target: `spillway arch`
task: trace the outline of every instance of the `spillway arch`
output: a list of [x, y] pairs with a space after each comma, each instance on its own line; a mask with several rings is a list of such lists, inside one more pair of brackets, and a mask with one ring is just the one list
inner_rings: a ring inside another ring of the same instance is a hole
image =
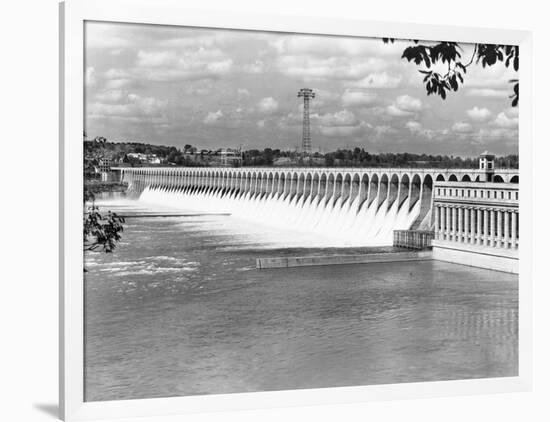
[[[396, 201], [399, 207], [409, 198], [409, 205], [413, 207], [427, 188], [435, 182], [444, 181], [473, 181], [480, 178], [474, 171], [454, 171], [448, 172], [417, 169], [347, 169], [249, 168], [189, 168], [121, 168], [123, 180], [127, 181], [135, 192], [139, 193], [148, 187], [181, 191], [190, 187], [194, 192], [208, 192], [223, 191], [224, 195], [231, 192], [252, 197], [274, 196], [297, 200], [311, 198], [323, 199], [344, 204], [356, 202], [359, 210], [364, 204], [369, 207], [374, 201], [380, 207], [391, 207]], [[518, 180], [517, 174], [504, 178], [498, 175], [497, 180]]]
[[[207, 206], [212, 211], [242, 212], [244, 218], [255, 218], [273, 221], [284, 227], [306, 228], [353, 238], [363, 237], [389, 244], [392, 229], [431, 229], [434, 184], [451, 181], [474, 182], [481, 179], [481, 171], [468, 169], [332, 168], [213, 168], [200, 167], [152, 168], [120, 168], [122, 180], [128, 183], [130, 192], [142, 196], [146, 194], [151, 201], [165, 201], [167, 205], [180, 204], [186, 199], [185, 206], [198, 207]], [[498, 181], [519, 183], [518, 172], [509, 171], [496, 174]]]

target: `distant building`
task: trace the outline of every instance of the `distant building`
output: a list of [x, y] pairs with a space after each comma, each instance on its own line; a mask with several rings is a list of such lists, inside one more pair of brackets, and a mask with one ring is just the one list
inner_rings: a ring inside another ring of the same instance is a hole
[[238, 167], [242, 166], [242, 154], [240, 150], [224, 149], [219, 151], [220, 165], [224, 167]]
[[98, 172], [101, 174], [101, 178], [102, 182], [107, 182], [110, 180], [111, 166], [111, 160], [107, 158], [102, 158], [100, 159], [99, 160], [99, 164], [96, 170]]
[[479, 169], [484, 171], [483, 172], [480, 178], [480, 182], [492, 182], [494, 174], [495, 166], [495, 154], [490, 154], [487, 150], [480, 155], [479, 164]]
[[138, 160], [139, 160], [140, 163], [145, 164], [161, 164], [161, 161], [159, 157], [155, 154], [133, 153], [128, 153], [126, 157]]

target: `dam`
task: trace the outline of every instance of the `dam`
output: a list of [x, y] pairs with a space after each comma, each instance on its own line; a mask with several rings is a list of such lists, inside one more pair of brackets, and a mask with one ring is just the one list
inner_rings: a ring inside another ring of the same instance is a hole
[[237, 218], [292, 230], [308, 232], [343, 241], [350, 246], [379, 246], [392, 245], [394, 230], [433, 230], [435, 222], [434, 203], [434, 188], [438, 183], [475, 184], [482, 186], [482, 182], [489, 182], [493, 185], [517, 185], [519, 179], [518, 170], [488, 168], [470, 169], [370, 168], [265, 168], [183, 167], [173, 168], [151, 167], [121, 167], [113, 169], [121, 172], [121, 179], [128, 184], [128, 192], [146, 202], [175, 208], [204, 212], [229, 213]]

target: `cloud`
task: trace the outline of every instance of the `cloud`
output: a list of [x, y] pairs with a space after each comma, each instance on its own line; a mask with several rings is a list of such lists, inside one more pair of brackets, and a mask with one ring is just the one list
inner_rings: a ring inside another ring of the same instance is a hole
[[400, 85], [402, 78], [401, 74], [394, 76], [384, 72], [382, 73], [374, 73], [367, 76], [362, 79], [354, 84], [354, 86], [365, 88], [377, 88], [381, 89], [388, 88], [396, 88]]
[[511, 93], [506, 90], [502, 90], [487, 88], [476, 88], [472, 89], [469, 89], [466, 91], [466, 95], [475, 97], [496, 98], [503, 98], [508, 97]]
[[288, 76], [298, 78], [309, 81], [313, 81], [329, 79], [342, 80], [358, 80], [364, 77], [370, 73], [382, 70], [385, 66], [380, 60], [369, 58], [354, 59], [349, 57], [330, 57], [322, 58], [309, 55], [283, 55], [276, 58], [276, 69], [281, 73]]
[[342, 96], [342, 104], [345, 106], [364, 106], [373, 104], [377, 98], [377, 94], [373, 93], [361, 91], [354, 91], [346, 90]]
[[452, 131], [459, 133], [469, 133], [473, 131], [473, 128], [471, 124], [466, 122], [456, 122], [452, 127]]
[[496, 119], [492, 122], [493, 125], [498, 127], [501, 128], [517, 128], [518, 126], [518, 117], [510, 117], [504, 112], [502, 112], [497, 115]]
[[396, 129], [388, 125], [378, 125], [374, 127], [374, 131], [376, 135], [376, 136], [381, 137], [392, 133], [396, 133]]
[[408, 95], [402, 95], [397, 97], [393, 104], [389, 105], [386, 109], [387, 114], [391, 116], [398, 117], [409, 117], [420, 111], [422, 108], [422, 101], [416, 98], [412, 97]]
[[387, 115], [388, 114], [394, 117], [407, 117], [415, 115], [413, 114], [415, 113], [403, 110], [402, 110], [395, 105], [394, 104], [390, 105], [386, 108]]
[[490, 110], [486, 108], [479, 108], [475, 105], [473, 108], [466, 111], [467, 114], [471, 120], [478, 122], [485, 122], [489, 120], [492, 116], [492, 114]]
[[511, 92], [511, 85], [509, 81], [511, 79], [516, 79], [518, 75], [511, 66], [507, 68], [503, 62], [498, 62], [491, 66], [483, 67], [480, 65], [475, 65], [469, 68], [467, 76], [465, 79], [465, 86], [476, 88], [508, 88]]
[[[86, 52], [86, 88], [86, 108], [87, 130], [90, 134], [123, 139], [138, 139], [179, 146], [182, 141], [180, 134], [186, 133], [186, 142], [207, 147], [234, 146], [245, 141], [251, 148], [284, 147], [301, 133], [302, 115], [296, 93], [303, 85], [315, 90], [317, 96], [311, 103], [311, 128], [320, 148], [333, 149], [360, 143], [379, 151], [409, 150], [430, 153], [469, 154], [469, 142], [483, 126], [481, 147], [500, 154], [517, 148], [517, 108], [508, 110], [512, 86], [506, 81], [510, 76], [505, 69], [469, 68], [463, 88], [447, 101], [427, 97], [417, 67], [401, 59], [401, 54], [408, 41], [385, 44], [379, 39], [319, 36], [160, 26], [86, 23], [94, 28], [88, 32]], [[215, 133], [220, 126], [233, 129], [221, 140]], [[258, 137], [262, 127], [268, 136]], [[167, 127], [161, 134], [158, 127]], [[439, 142], [427, 142], [432, 137]]]
[[343, 110], [333, 113], [327, 113], [319, 117], [319, 121], [322, 126], [344, 126], [357, 125], [359, 122], [354, 113], [348, 110]]
[[137, 65], [141, 67], [158, 67], [175, 65], [178, 61], [178, 57], [175, 51], [158, 51], [150, 52], [139, 50], [137, 56]]
[[125, 78], [140, 81], [146, 81], [167, 82], [193, 80], [212, 79], [219, 78], [231, 72], [234, 68], [234, 62], [218, 49], [207, 49], [202, 47], [197, 49], [186, 51], [165, 50], [159, 51], [151, 51], [139, 50], [137, 53], [137, 58], [135, 66], [124, 71], [126, 74]]
[[250, 93], [248, 89], [244, 88], [240, 88], [237, 90], [237, 94], [240, 96], [245, 97], [249, 97], [250, 95]]
[[97, 81], [96, 74], [94, 67], [87, 67], [86, 69], [85, 78], [85, 82], [86, 86], [90, 87], [95, 85]]
[[101, 102], [106, 103], [118, 103], [125, 102], [128, 98], [128, 92], [120, 90], [114, 89], [103, 91], [95, 95], [95, 99]]
[[256, 60], [252, 63], [244, 64], [241, 68], [243, 72], [257, 74], [262, 73], [265, 69], [265, 65], [263, 61], [261, 60]]
[[203, 123], [210, 125], [217, 123], [223, 116], [223, 111], [219, 110], [215, 112], [209, 112], [207, 116], [203, 119]]
[[87, 113], [89, 116], [106, 118], [123, 117], [146, 118], [157, 117], [161, 117], [167, 106], [166, 102], [153, 97], [145, 97], [132, 93], [120, 92], [106, 92], [98, 95], [99, 101], [92, 102], [87, 108]]
[[362, 128], [359, 124], [358, 126], [320, 126], [320, 132], [325, 136], [349, 136], [356, 135], [362, 132]]
[[414, 121], [408, 121], [405, 126], [408, 129], [412, 132], [418, 132], [422, 130], [422, 124], [418, 122]]
[[119, 25], [113, 24], [107, 24], [103, 22], [87, 22], [85, 28], [85, 47], [91, 49], [118, 49], [127, 48], [132, 46], [132, 40], [126, 37], [124, 32]]
[[259, 111], [264, 114], [271, 114], [275, 113], [278, 109], [279, 108], [279, 104], [274, 98], [270, 97], [267, 97], [260, 100], [257, 105]]
[[408, 95], [402, 95], [398, 96], [395, 103], [398, 108], [405, 111], [414, 112], [419, 112], [422, 108], [422, 100], [412, 97]]
[[290, 35], [288, 36], [278, 37], [269, 39], [270, 45], [280, 54], [306, 54], [310, 55], [359, 57], [378, 56], [384, 55], [392, 57], [401, 54], [403, 46], [399, 41], [394, 44], [384, 44], [381, 39], [374, 40], [365, 38], [332, 37], [309, 35]]
[[358, 119], [352, 111], [346, 109], [333, 113], [327, 113], [323, 115], [314, 115], [312, 119], [318, 121], [318, 127], [321, 134], [327, 136], [348, 136], [357, 135], [363, 132], [370, 127], [370, 125]]

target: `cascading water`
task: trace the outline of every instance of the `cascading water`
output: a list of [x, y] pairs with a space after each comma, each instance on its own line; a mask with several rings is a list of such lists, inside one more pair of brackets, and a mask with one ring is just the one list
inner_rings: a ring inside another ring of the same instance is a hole
[[189, 211], [208, 213], [229, 213], [235, 218], [295, 232], [312, 233], [334, 240], [334, 245], [359, 246], [384, 246], [392, 244], [393, 230], [409, 229], [418, 218], [421, 211], [421, 201], [417, 198], [408, 197], [402, 200], [395, 200], [388, 208], [388, 199], [367, 201], [361, 201], [359, 196], [345, 198], [320, 195], [299, 195], [282, 192], [262, 193], [242, 192], [237, 189], [193, 186], [181, 187], [154, 185], [147, 185], [143, 190], [139, 199], [146, 203]]

